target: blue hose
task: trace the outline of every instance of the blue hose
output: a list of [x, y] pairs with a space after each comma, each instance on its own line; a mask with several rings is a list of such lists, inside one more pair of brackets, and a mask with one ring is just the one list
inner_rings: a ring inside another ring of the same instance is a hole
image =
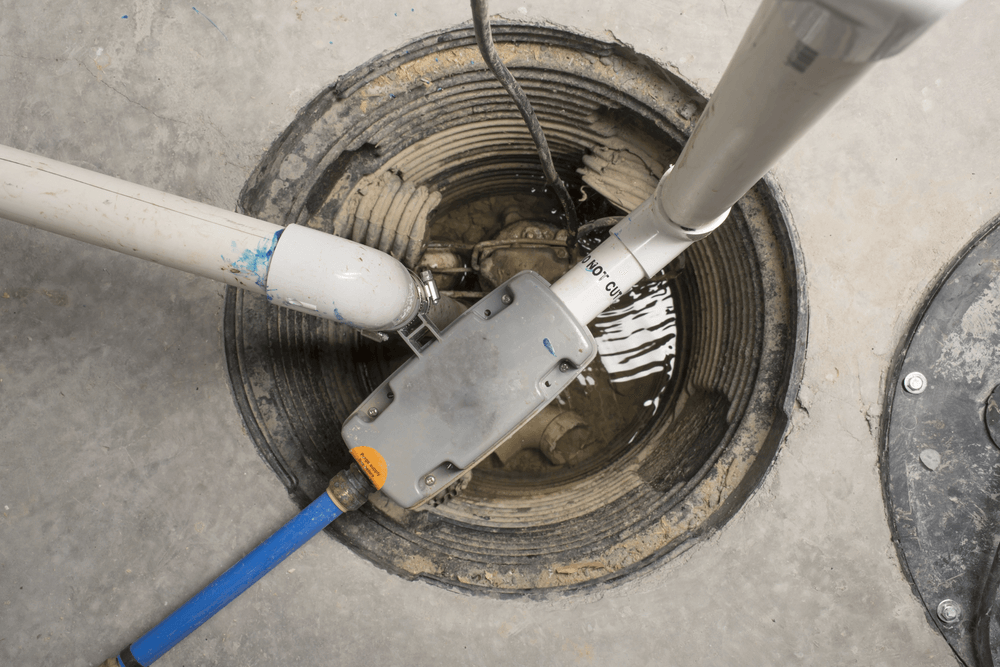
[[134, 642], [117, 656], [119, 667], [147, 667], [256, 582], [287, 557], [343, 513], [328, 493], [322, 493], [319, 497], [261, 544], [146, 634]]

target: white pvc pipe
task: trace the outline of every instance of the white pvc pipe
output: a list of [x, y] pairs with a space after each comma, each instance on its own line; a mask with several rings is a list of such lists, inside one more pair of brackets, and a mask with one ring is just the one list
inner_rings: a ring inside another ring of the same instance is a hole
[[961, 0], [763, 0], [673, 170], [665, 175], [658, 187], [658, 201], [662, 215], [684, 230], [698, 231], [714, 223], [766, 173], [768, 169], [860, 79], [877, 60], [901, 51], [940, 17], [960, 4]]
[[612, 230], [612, 236], [552, 286], [581, 322], [588, 323], [614, 301], [607, 282], [594, 279], [614, 272], [615, 291], [625, 292], [644, 276], [652, 277], [692, 243], [709, 234], [724, 222], [731, 208], [776, 162], [878, 59], [898, 52], [962, 0], [826, 0], [822, 3], [807, 0], [764, 0], [757, 12], [676, 164], [665, 173], [652, 195]]
[[398, 260], [373, 248], [297, 225], [288, 228], [0, 145], [0, 217], [260, 293], [280, 305], [373, 331], [396, 329], [415, 317], [419, 308], [420, 290], [414, 278]]
[[283, 228], [273, 224], [4, 146], [0, 146], [0, 217], [264, 294], [267, 265]]
[[739, 200], [809, 128], [871, 68], [870, 62], [848, 62], [820, 55], [802, 42], [788, 24], [777, 0], [765, 0], [760, 7], [675, 165], [658, 186], [660, 213], [675, 224], [687, 230], [698, 230], [710, 224]]

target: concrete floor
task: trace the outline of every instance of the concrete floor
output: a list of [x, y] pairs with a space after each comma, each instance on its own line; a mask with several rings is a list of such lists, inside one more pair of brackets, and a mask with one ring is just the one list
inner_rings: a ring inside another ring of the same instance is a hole
[[[721, 532], [646, 576], [597, 595], [528, 602], [475, 598], [389, 576], [323, 534], [161, 660], [157, 665], [392, 664], [423, 665], [682, 665], [949, 665], [956, 661], [903, 578], [890, 537], [877, 470], [877, 433], [887, 368], [929, 284], [959, 249], [1000, 209], [1000, 44], [996, 1], [971, 0], [900, 56], [884, 63], [774, 169], [794, 216], [807, 264], [811, 325], [801, 402], [776, 464], [747, 506]], [[220, 285], [0, 220], [0, 664], [93, 666], [119, 650], [296, 512], [278, 480], [257, 456], [233, 405], [223, 366]], [[254, 164], [304, 103], [335, 78], [378, 53], [427, 32], [468, 20], [466, 3], [378, 1], [343, 3], [212, 0], [205, 4], [83, 0], [0, 1], [0, 142], [230, 209]], [[632, 44], [711, 92], [755, 8], [755, 2], [671, 0], [621, 3], [494, 1], [490, 10], [512, 17], [541, 19]]]

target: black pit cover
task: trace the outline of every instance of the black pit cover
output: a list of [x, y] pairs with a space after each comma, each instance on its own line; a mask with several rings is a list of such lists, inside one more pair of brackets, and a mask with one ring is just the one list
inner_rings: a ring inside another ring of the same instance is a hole
[[[900, 559], [929, 615], [960, 658], [968, 665], [974, 665], [971, 631], [976, 605], [1000, 536], [1000, 450], [992, 438], [987, 424], [998, 419], [995, 404], [987, 409], [995, 389], [1000, 383], [1000, 218], [996, 219], [960, 254], [930, 296], [896, 358], [892, 385], [888, 387], [883, 432], [882, 469], [884, 493]], [[958, 623], [946, 624], [937, 616], [938, 605], [947, 598], [956, 601], [962, 610]], [[904, 377], [915, 371], [925, 375], [928, 385], [922, 393], [909, 393], [903, 388]], [[1000, 625], [992, 620], [991, 639], [993, 653], [1000, 656]], [[937, 466], [934, 453], [920, 454], [933, 449], [941, 458]]]

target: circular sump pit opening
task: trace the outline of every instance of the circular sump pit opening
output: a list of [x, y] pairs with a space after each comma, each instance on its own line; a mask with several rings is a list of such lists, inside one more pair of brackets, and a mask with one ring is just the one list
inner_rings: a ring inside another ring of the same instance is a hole
[[[720, 526], [737, 511], [761, 479], [776, 452], [798, 381], [805, 331], [805, 312], [797, 250], [779, 192], [765, 179], [737, 204], [727, 225], [695, 245], [654, 280], [638, 285], [592, 325], [600, 356], [553, 405], [472, 473], [469, 484], [435, 507], [407, 512], [376, 494], [371, 503], [333, 523], [330, 533], [389, 572], [462, 590], [502, 595], [578, 589], [632, 575]], [[574, 261], [573, 250], [560, 245], [562, 223], [557, 198], [545, 184], [530, 137], [512, 103], [483, 66], [470, 27], [433, 34], [357, 68], [315, 98], [276, 142], [246, 186], [240, 203], [247, 213], [280, 224], [307, 225], [381, 247], [411, 265], [432, 264], [442, 289], [469, 299], [519, 268], [534, 268], [551, 280]], [[580, 219], [589, 221], [638, 205], [677, 155], [706, 101], [686, 82], [620, 44], [606, 43], [547, 26], [497, 22], [493, 29], [502, 57], [526, 90], [546, 131], [557, 167], [577, 200]], [[302, 506], [322, 492], [333, 474], [352, 462], [339, 433], [346, 416], [407, 356], [404, 345], [372, 342], [347, 327], [269, 305], [262, 297], [228, 290], [224, 325], [227, 360], [238, 405], [258, 450]]]

